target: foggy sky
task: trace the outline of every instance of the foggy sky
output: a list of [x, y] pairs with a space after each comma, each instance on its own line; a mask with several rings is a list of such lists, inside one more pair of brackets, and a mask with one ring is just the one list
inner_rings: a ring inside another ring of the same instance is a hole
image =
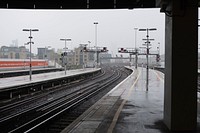
[[[160, 13], [159, 9], [138, 9], [130, 10], [126, 9], [122, 10], [11, 10], [1, 9], [0, 12], [1, 19], [0, 24], [0, 46], [4, 45], [8, 46], [12, 44], [12, 40], [18, 40], [18, 46], [22, 46], [29, 41], [29, 33], [21, 30], [27, 28], [29, 29], [36, 28], [40, 31], [32, 33], [34, 44], [32, 47], [34, 53], [37, 54], [37, 47], [41, 48], [47, 46], [57, 49], [55, 50], [64, 48], [64, 42], [60, 41], [60, 38], [69, 38], [73, 40], [67, 43], [67, 48], [72, 49], [79, 46], [79, 44], [84, 44], [89, 42], [87, 41], [91, 41], [91, 46], [95, 46], [95, 27], [94, 22], [98, 22], [97, 29], [97, 46], [104, 46], [108, 47], [109, 52], [114, 54], [118, 54], [117, 49], [121, 47], [129, 47], [127, 48], [135, 47], [135, 32], [134, 28], [157, 28], [157, 31], [150, 32], [150, 38], [156, 39], [152, 42], [152, 49], [156, 50], [159, 41], [160, 43], [161, 54], [165, 53], [164, 52], [164, 42], [165, 20], [164, 14]], [[142, 39], [146, 37], [146, 32], [137, 32], [137, 46], [140, 47], [143, 43]], [[25, 46], [28, 48], [30, 46]]]

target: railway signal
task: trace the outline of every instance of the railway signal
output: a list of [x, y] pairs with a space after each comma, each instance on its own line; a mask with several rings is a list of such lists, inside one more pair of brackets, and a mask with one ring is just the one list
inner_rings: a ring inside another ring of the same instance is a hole
[[87, 46], [83, 47], [83, 52], [90, 52], [97, 53], [97, 57], [96, 61], [97, 67], [99, 63], [99, 54], [101, 53], [108, 52], [107, 47], [85, 47]]
[[100, 53], [104, 52], [108, 52], [107, 47], [96, 47], [98, 48], [92, 47], [84, 47], [83, 50], [83, 52], [96, 52]]
[[87, 52], [87, 47], [84, 47], [83, 50], [85, 52]]
[[135, 54], [137, 50], [134, 49], [136, 48], [119, 48], [118, 51], [120, 53], [131, 53]]
[[61, 57], [67, 56], [67, 52], [63, 52], [62, 54], [61, 52]]
[[117, 51], [120, 53], [128, 53], [128, 51], [126, 50], [127, 49], [121, 48]]
[[160, 60], [160, 55], [158, 53], [156, 56], [156, 61], [159, 62]]
[[101, 49], [101, 52], [108, 52], [107, 47], [103, 47], [103, 49]]
[[66, 75], [66, 70], [67, 62], [67, 58], [68, 52], [71, 50], [64, 52], [62, 52], [60, 56], [61, 56], [60, 59], [62, 62], [62, 66], [66, 67], [65, 68], [65, 73]]
[[119, 48], [118, 51], [120, 53], [130, 53], [130, 62], [131, 60], [131, 55], [136, 55], [135, 69], [136, 68], [137, 70], [137, 63], [138, 65], [137, 60], [138, 53], [137, 55], [138, 52], [138, 49], [134, 48]]

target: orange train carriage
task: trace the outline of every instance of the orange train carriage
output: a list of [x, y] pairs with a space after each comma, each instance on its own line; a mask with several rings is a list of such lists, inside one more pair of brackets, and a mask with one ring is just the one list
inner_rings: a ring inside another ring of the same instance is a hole
[[[0, 68], [16, 68], [29, 67], [30, 65], [30, 59], [0, 59]], [[43, 67], [48, 66], [48, 61], [45, 60], [33, 59], [32, 58], [31, 63], [32, 67]]]

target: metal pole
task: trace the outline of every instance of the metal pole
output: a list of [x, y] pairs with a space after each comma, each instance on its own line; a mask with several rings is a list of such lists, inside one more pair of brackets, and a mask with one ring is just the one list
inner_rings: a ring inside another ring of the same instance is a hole
[[149, 47], [149, 41], [148, 28], [147, 29], [147, 55], [146, 53], [147, 61], [146, 74], [146, 91], [148, 91], [149, 77], [149, 68], [148, 61]]
[[32, 44], [31, 39], [32, 38], [31, 33], [31, 28], [30, 31], [30, 80], [32, 80], [32, 70], [31, 57], [31, 47], [32, 49], [31, 44]]
[[30, 43], [30, 71], [29, 72], [30, 76], [30, 80], [32, 80], [32, 70], [31, 57], [31, 45], [33, 42], [31, 40], [32, 39], [31, 32], [34, 31], [40, 31], [37, 29], [23, 29], [23, 31], [30, 31], [30, 37], [29, 35], [30, 41], [31, 42], [27, 42]]
[[97, 48], [97, 24], [99, 23], [95, 23], [95, 45]]
[[94, 22], [95, 26], [95, 40], [96, 54], [96, 67], [98, 67], [98, 57], [97, 44], [97, 26], [98, 22]]
[[65, 63], [64, 61], [65, 65], [65, 76], [66, 74], [66, 54], [65, 56], [66, 52], [66, 41], [68, 40], [65, 40], [65, 50], [64, 57], [65, 61], [64, 59]]
[[135, 30], [135, 53], [136, 51], [135, 56], [135, 69], [137, 69], [137, 66], [138, 62], [137, 64], [138, 58], [138, 52], [136, 48], [136, 43], [137, 33], [137, 29], [139, 28], [134, 28]]
[[148, 91], [148, 85], [149, 79], [148, 81], [149, 77], [149, 67], [148, 62], [149, 48], [149, 42], [150, 44], [149, 39], [150, 41], [149, 36], [149, 29], [150, 31], [157, 30], [156, 28], [147, 29], [149, 28], [145, 29], [139, 29], [139, 31], [147, 31], [147, 37], [146, 35], [147, 39], [145, 40], [147, 40], [146, 44], [147, 43], [146, 49], [147, 53], [146, 55], [147, 61], [146, 74], [146, 91]]

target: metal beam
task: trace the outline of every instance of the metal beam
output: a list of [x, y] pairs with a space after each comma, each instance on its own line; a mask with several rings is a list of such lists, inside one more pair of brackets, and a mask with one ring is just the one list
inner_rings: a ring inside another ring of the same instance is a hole
[[15, 1], [5, 0], [4, 1], [0, 1], [0, 8], [15, 9], [124, 9], [143, 8], [154, 8], [155, 6], [156, 0], [64, 0], [66, 1], [58, 0], [50, 0], [52, 1], [46, 0], [42, 0], [38, 1], [32, 0], [19, 0]]

